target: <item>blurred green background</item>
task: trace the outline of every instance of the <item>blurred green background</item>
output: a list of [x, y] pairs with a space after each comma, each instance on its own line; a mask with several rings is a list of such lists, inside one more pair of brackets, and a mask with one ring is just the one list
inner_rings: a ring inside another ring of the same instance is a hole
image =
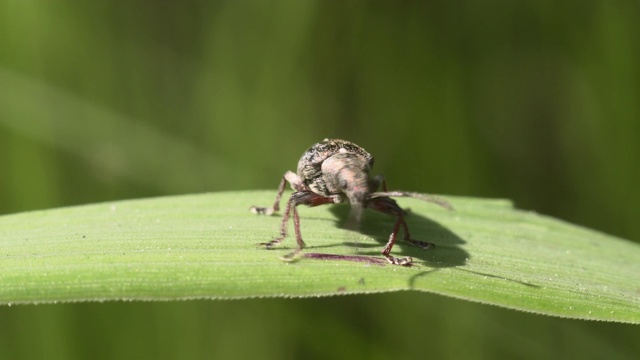
[[[324, 137], [341, 137], [362, 145], [376, 157], [375, 173], [384, 173], [391, 189], [513, 199], [518, 207], [540, 212], [636, 241], [640, 240], [640, 4], [637, 0], [557, 1], [324, 1], [45, 1], [0, 0], [0, 214], [120, 199], [242, 189], [274, 189], [285, 170], [294, 170], [301, 152]], [[95, 358], [419, 358], [635, 358], [640, 352], [639, 326], [577, 321], [536, 316], [427, 294], [399, 293], [315, 299], [268, 299], [158, 303], [95, 303], [0, 307], [0, 358]]]

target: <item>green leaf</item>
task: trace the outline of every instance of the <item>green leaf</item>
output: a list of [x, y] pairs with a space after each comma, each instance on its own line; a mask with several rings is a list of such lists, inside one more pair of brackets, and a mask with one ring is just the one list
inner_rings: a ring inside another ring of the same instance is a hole
[[[278, 232], [281, 216], [257, 216], [248, 211], [251, 205], [271, 205], [276, 191], [246, 191], [180, 196], [115, 202], [0, 216], [0, 304], [114, 300], [160, 300], [201, 298], [296, 297], [411, 290], [419, 290], [536, 313], [572, 318], [640, 323], [640, 245], [530, 212], [514, 210], [509, 201], [447, 197], [456, 211], [450, 211], [418, 199], [398, 198], [399, 205], [412, 210], [407, 220], [413, 238], [433, 242], [438, 246], [434, 249], [423, 250], [399, 241], [392, 250], [394, 256], [413, 256], [414, 266], [408, 267], [336, 260], [320, 260], [301, 257], [295, 262], [284, 262], [280, 258], [295, 249], [295, 239], [290, 235], [277, 250], [265, 250], [255, 244], [272, 239]], [[379, 256], [394, 223], [393, 217], [369, 211], [365, 212], [360, 232], [343, 229], [349, 211], [347, 204], [312, 208], [299, 207], [302, 234], [307, 246], [303, 253]]]

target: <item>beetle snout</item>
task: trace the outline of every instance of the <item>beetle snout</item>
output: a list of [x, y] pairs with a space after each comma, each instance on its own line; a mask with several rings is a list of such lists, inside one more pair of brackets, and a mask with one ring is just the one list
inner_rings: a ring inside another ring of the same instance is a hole
[[346, 167], [338, 174], [338, 181], [340, 189], [348, 198], [350, 203], [363, 205], [367, 195], [369, 193], [368, 174], [364, 172], [351, 169]]
[[322, 170], [327, 187], [332, 193], [343, 193], [348, 197], [350, 204], [364, 204], [366, 196], [369, 192], [369, 184], [368, 165], [361, 160], [349, 154], [339, 153], [328, 158], [322, 164]]

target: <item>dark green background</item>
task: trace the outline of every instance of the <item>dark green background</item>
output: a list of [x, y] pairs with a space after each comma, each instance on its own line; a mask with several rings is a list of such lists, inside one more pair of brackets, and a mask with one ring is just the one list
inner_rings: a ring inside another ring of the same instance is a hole
[[[581, 1], [270, 1], [163, 2], [125, 1], [7, 1], [0, 1], [0, 214], [119, 199], [241, 189], [275, 188], [283, 172], [293, 170], [303, 150], [325, 137], [344, 137], [361, 145], [376, 156], [375, 173], [385, 173], [390, 188], [468, 196], [512, 198], [519, 207], [540, 212], [636, 241], [640, 238], [640, 2], [635, 0]], [[234, 358], [490, 358], [633, 358], [640, 353], [640, 329], [636, 326], [555, 319], [459, 301], [428, 294], [400, 293], [299, 300], [277, 299], [159, 303], [64, 304], [0, 308], [0, 358]]]

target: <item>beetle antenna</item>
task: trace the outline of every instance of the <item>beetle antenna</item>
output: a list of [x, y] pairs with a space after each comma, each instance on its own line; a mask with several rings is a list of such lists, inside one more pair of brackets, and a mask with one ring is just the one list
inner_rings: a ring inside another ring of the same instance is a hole
[[413, 192], [399, 191], [385, 191], [383, 192], [375, 192], [370, 194], [368, 198], [385, 197], [410, 197], [437, 204], [449, 210], [454, 210], [452, 206], [445, 200], [439, 197], [433, 195]]

